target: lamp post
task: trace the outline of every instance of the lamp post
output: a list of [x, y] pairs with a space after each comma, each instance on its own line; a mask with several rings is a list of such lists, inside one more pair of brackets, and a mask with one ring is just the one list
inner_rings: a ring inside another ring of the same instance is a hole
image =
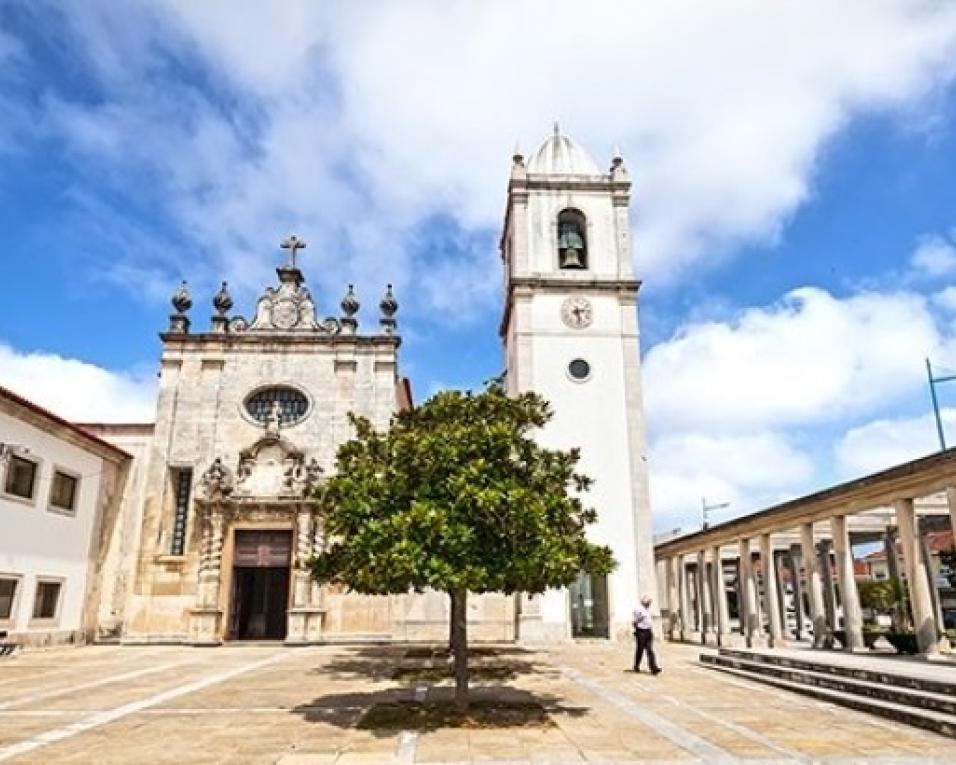
[[956, 375], [950, 375], [934, 377], [930, 360], [927, 356], [925, 360], [930, 390], [932, 404], [940, 447], [941, 451], [946, 449], [945, 436], [936, 391], [936, 385], [939, 383], [948, 382], [956, 380]]
[[708, 504], [706, 498], [702, 496], [701, 498], [702, 516], [702, 526], [703, 530], [709, 529], [709, 513], [714, 510], [724, 509], [730, 506], [730, 502]]

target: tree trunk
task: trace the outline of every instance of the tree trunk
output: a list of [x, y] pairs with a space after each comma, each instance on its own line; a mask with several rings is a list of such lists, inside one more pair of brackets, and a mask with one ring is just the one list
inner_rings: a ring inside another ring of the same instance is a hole
[[455, 706], [462, 711], [468, 709], [468, 658], [467, 635], [467, 591], [463, 590], [450, 591], [452, 613], [451, 620], [451, 644], [454, 655], [454, 662], [456, 687], [455, 694]]

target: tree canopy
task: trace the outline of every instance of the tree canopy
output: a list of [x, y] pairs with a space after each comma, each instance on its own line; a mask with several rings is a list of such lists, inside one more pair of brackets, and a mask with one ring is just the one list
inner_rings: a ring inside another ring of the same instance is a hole
[[[341, 583], [364, 594], [402, 593], [430, 588], [451, 594], [453, 610], [461, 610], [461, 642], [455, 650], [457, 662], [464, 639], [464, 603], [467, 592], [540, 593], [547, 588], [571, 585], [581, 570], [606, 575], [615, 565], [610, 549], [587, 541], [585, 528], [596, 520], [595, 510], [585, 507], [580, 497], [592, 481], [577, 471], [578, 450], [563, 451], [544, 448], [532, 436], [553, 416], [546, 401], [532, 392], [510, 397], [496, 383], [480, 393], [450, 391], [440, 393], [418, 407], [395, 414], [387, 431], [377, 432], [366, 418], [351, 416], [356, 436], [338, 449], [336, 471], [321, 490], [319, 498], [329, 543], [312, 562], [313, 575], [320, 581]], [[455, 648], [456, 619], [452, 618], [452, 644]]]

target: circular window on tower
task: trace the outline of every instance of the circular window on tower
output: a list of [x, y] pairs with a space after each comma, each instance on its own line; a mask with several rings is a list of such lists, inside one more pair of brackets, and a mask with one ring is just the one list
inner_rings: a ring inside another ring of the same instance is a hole
[[275, 385], [261, 388], [255, 391], [246, 398], [244, 404], [244, 409], [247, 415], [260, 424], [266, 424], [274, 412], [278, 415], [278, 425], [287, 427], [297, 423], [304, 419], [309, 412], [310, 404], [308, 397], [301, 391], [290, 386]]
[[591, 366], [586, 360], [578, 358], [570, 362], [567, 369], [569, 377], [576, 382], [583, 382], [589, 379], [591, 374]]

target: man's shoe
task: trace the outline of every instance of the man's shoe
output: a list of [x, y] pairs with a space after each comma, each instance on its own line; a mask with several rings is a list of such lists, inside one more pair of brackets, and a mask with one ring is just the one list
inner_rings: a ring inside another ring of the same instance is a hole
[[660, 674], [663, 671], [659, 668], [652, 670], [652, 674], [655, 676]]

